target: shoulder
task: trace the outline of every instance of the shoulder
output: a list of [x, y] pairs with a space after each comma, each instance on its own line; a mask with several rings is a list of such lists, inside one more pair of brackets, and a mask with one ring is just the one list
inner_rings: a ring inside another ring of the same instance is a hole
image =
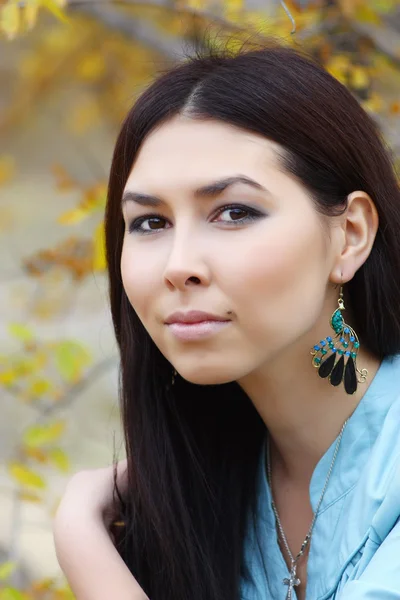
[[380, 406], [385, 412], [385, 416], [381, 421], [378, 417], [374, 423], [375, 410], [369, 417], [369, 426], [365, 432], [365, 436], [376, 427], [380, 427], [371, 444], [371, 450], [364, 474], [360, 481], [360, 491], [364, 496], [364, 502], [369, 503], [374, 514], [371, 524], [381, 541], [384, 539], [400, 517], [400, 354], [385, 360], [384, 377], [380, 377], [380, 385], [375, 389], [373, 402], [381, 405], [374, 409], [379, 411]]
[[372, 381], [365, 398], [360, 404], [352, 435], [352, 444], [347, 448], [348, 474], [353, 483], [346, 498], [346, 515], [356, 527], [359, 536], [363, 537], [371, 526], [375, 530], [377, 538], [383, 540], [400, 517], [400, 355], [385, 359], [376, 377], [376, 381]]

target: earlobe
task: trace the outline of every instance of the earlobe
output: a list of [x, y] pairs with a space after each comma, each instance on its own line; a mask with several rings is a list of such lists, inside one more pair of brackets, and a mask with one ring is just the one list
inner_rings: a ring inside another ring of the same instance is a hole
[[333, 280], [339, 283], [342, 275], [344, 282], [350, 281], [356, 272], [366, 261], [372, 249], [375, 239], [379, 224], [379, 217], [375, 204], [369, 195], [363, 191], [354, 191], [348, 197], [348, 203], [346, 211], [342, 216], [343, 220], [342, 227], [344, 234], [343, 246], [332, 276]]

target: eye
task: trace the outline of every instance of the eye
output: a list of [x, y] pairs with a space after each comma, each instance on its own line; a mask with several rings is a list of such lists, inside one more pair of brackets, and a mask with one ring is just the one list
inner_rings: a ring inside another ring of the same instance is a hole
[[[247, 206], [236, 204], [229, 205], [226, 205], [218, 209], [213, 221], [225, 213], [231, 216], [226, 221], [225, 219], [214, 221], [216, 222], [236, 226], [242, 225], [248, 223], [265, 216], [265, 215], [254, 209]], [[160, 232], [164, 230], [163, 224], [168, 223], [167, 219], [157, 214], [151, 214], [142, 216], [132, 221], [129, 225], [129, 232], [144, 235]]]
[[226, 213], [231, 216], [229, 220], [224, 220], [221, 222], [230, 223], [236, 223], [241, 224], [255, 219], [259, 216], [262, 216], [258, 212], [245, 206], [241, 205], [228, 205], [220, 208], [217, 213], [217, 216], [221, 216], [222, 214]]
[[[129, 226], [129, 232], [132, 233], [136, 232], [138, 233], [148, 235], [146, 234], [150, 233], [163, 230], [163, 228], [158, 226], [166, 222], [166, 219], [158, 215], [145, 215], [138, 218], [131, 222]], [[147, 227], [142, 227], [146, 222]]]

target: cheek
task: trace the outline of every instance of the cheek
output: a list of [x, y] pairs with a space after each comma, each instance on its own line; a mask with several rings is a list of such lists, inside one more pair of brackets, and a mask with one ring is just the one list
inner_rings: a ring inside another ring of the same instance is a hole
[[157, 288], [157, 270], [150, 264], [148, 260], [143, 260], [143, 256], [139, 259], [138, 254], [129, 249], [129, 244], [125, 244], [123, 248], [121, 258], [121, 276], [125, 292], [132, 306], [142, 320], [146, 318], [147, 311], [151, 309], [151, 301], [154, 296], [154, 292]]
[[324, 281], [326, 277], [326, 265], [322, 232], [317, 223], [299, 228], [298, 223], [290, 222], [272, 224], [266, 230], [249, 245], [245, 252], [238, 254], [235, 273], [235, 292], [230, 295], [238, 301], [237, 308], [240, 320], [256, 339], [268, 335], [271, 340], [288, 339], [304, 329], [311, 327], [317, 317], [319, 306], [323, 301]]

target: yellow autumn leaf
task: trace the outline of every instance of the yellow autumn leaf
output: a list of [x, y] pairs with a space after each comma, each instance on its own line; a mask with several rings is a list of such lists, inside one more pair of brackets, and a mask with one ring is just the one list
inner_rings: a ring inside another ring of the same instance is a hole
[[327, 62], [325, 66], [331, 75], [337, 79], [342, 83], [347, 85], [347, 79], [349, 71], [351, 66], [351, 62], [349, 56], [341, 54], [330, 57], [332, 58]]
[[349, 82], [350, 86], [354, 89], [363, 89], [369, 86], [370, 81], [368, 73], [364, 67], [358, 66], [354, 66], [356, 67], [352, 67], [349, 73]]
[[10, 587], [7, 587], [0, 590], [0, 600], [29, 600], [29, 599], [28, 595], [14, 588]]
[[24, 446], [23, 449], [24, 454], [29, 458], [35, 460], [41, 464], [45, 464], [49, 462], [49, 458], [46, 452], [40, 448]]
[[61, 471], [65, 473], [70, 470], [70, 461], [68, 457], [64, 451], [60, 448], [56, 447], [57, 448], [52, 448], [48, 451], [48, 455], [51, 462]]
[[93, 265], [93, 269], [97, 271], [104, 271], [106, 268], [105, 243], [104, 222], [101, 222], [96, 228], [94, 235], [94, 244]]
[[15, 570], [18, 564], [12, 561], [8, 561], [3, 563], [0, 566], [0, 580], [5, 581], [3, 580], [8, 579]]
[[[56, 181], [56, 185], [58, 190], [63, 191], [68, 191], [77, 187], [77, 182], [71, 178], [69, 174], [63, 166], [57, 163], [55, 163], [51, 166], [51, 170]], [[59, 32], [55, 39], [59, 40]], [[59, 49], [55, 47], [55, 51], [59, 51]]]
[[392, 115], [398, 115], [400, 112], [400, 102], [398, 101], [394, 101], [396, 102], [392, 102], [389, 107], [389, 114]]
[[[0, 158], [0, 185], [6, 183], [12, 179], [15, 174], [15, 160], [12, 156], [6, 155], [2, 155]], [[0, 10], [0, 14], [5, 10], [4, 8]], [[1, 24], [0, 27], [1, 30]], [[1, 16], [0, 19], [1, 21]]]
[[67, 211], [64, 213], [57, 219], [58, 223], [65, 225], [70, 225], [78, 223], [85, 219], [89, 215], [88, 211], [78, 207]]
[[188, 8], [196, 10], [203, 10], [208, 7], [207, 6], [207, 2], [203, 0], [186, 0], [185, 5]]
[[44, 592], [50, 590], [54, 589], [55, 582], [53, 578], [49, 577], [42, 580], [33, 582], [32, 585], [32, 591], [36, 593]]
[[22, 501], [34, 503], [42, 503], [43, 499], [38, 495], [32, 492], [24, 491], [19, 494], [19, 499]]
[[364, 3], [357, 7], [354, 13], [354, 18], [361, 22], [379, 25], [381, 24], [382, 20], [375, 10], [369, 6], [367, 2]]
[[23, 435], [23, 441], [26, 446], [32, 448], [39, 448], [55, 441], [59, 439], [65, 430], [65, 421], [60, 421], [41, 425], [35, 425], [28, 428]]
[[18, 358], [18, 361], [14, 363], [14, 368], [19, 377], [25, 377], [32, 374], [35, 370], [35, 364], [31, 357], [25, 358], [25, 355], [22, 355], [22, 358]]
[[35, 379], [29, 386], [28, 391], [34, 396], [39, 397], [49, 392], [49, 391], [52, 387], [52, 385], [50, 381], [45, 379]]
[[354, 16], [355, 12], [359, 7], [361, 4], [365, 2], [365, 0], [338, 0], [337, 3], [339, 6], [341, 10], [346, 17], [351, 18]]
[[74, 382], [80, 379], [83, 368], [90, 364], [91, 360], [91, 355], [82, 345], [77, 342], [67, 341], [62, 341], [55, 346], [55, 359], [56, 365], [60, 373], [67, 382]]
[[19, 31], [20, 25], [20, 9], [16, 2], [8, 1], [0, 10], [0, 30], [3, 31], [9, 40], [14, 39], [16, 35]]
[[65, 225], [69, 225], [77, 223], [83, 220], [98, 211], [103, 211], [106, 203], [107, 186], [103, 183], [99, 183], [84, 190], [83, 196], [78, 205], [73, 209], [67, 211], [58, 217], [58, 223]]
[[62, 6], [64, 6], [64, 3], [59, 3], [54, 0], [40, 0], [40, 4], [52, 13], [56, 18], [64, 23], [69, 25], [71, 22], [67, 16], [61, 9]]
[[105, 61], [103, 56], [99, 53], [92, 53], [85, 56], [83, 56], [77, 65], [77, 76], [85, 81], [92, 82], [97, 81], [105, 72]]
[[372, 114], [377, 113], [383, 110], [385, 106], [385, 104], [383, 98], [378, 94], [373, 92], [368, 100], [361, 102], [363, 108]]
[[233, 20], [243, 11], [244, 7], [243, 0], [229, 0], [223, 3], [223, 13], [226, 19]]
[[46, 484], [42, 477], [38, 474], [27, 467], [23, 463], [13, 462], [9, 464], [8, 468], [11, 475], [19, 484], [25, 485], [29, 487], [44, 489], [46, 488]]
[[0, 372], [0, 385], [9, 386], [13, 385], [17, 379], [18, 375], [15, 370], [11, 369], [9, 369], [2, 372]]
[[16, 338], [23, 342], [28, 342], [32, 340], [34, 336], [32, 330], [27, 326], [23, 324], [19, 323], [10, 323], [8, 326], [8, 330], [11, 335]]
[[226, 0], [225, 5], [229, 10], [242, 10], [244, 7], [244, 0]]
[[75, 596], [72, 591], [69, 587], [67, 587], [63, 589], [58, 589], [53, 591], [53, 600], [75, 600]]
[[32, 30], [32, 29], [36, 23], [39, 9], [39, 0], [27, 0], [23, 10], [22, 18], [27, 30]]
[[66, 120], [67, 128], [74, 134], [78, 135], [82, 134], [101, 123], [103, 117], [102, 116], [98, 103], [95, 99], [89, 98], [85, 101], [82, 101], [74, 107], [73, 107]]

